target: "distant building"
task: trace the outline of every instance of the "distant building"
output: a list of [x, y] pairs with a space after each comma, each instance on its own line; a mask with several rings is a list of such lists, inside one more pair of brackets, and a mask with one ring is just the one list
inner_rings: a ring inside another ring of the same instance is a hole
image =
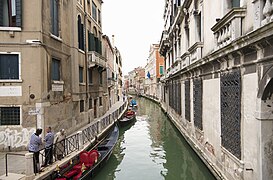
[[152, 44], [150, 47], [149, 55], [147, 63], [145, 67], [145, 75], [146, 73], [145, 80], [145, 85], [144, 90], [145, 94], [156, 97], [160, 97], [161, 91], [160, 93], [159, 83], [158, 85], [161, 76], [164, 74], [164, 59], [159, 53], [159, 45], [157, 44]]

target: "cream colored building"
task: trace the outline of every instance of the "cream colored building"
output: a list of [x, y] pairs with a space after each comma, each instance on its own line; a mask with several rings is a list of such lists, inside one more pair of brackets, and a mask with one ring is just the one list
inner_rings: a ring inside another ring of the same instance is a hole
[[173, 121], [192, 146], [216, 176], [222, 179], [229, 179], [266, 180], [273, 179], [273, 158], [272, 154], [273, 144], [273, 116], [272, 112], [273, 62], [273, 53], [272, 49], [273, 41], [273, 5], [271, 0], [228, 0], [216, 1], [192, 0], [165, 0], [164, 19], [165, 25], [161, 36], [160, 51], [166, 61], [166, 73], [161, 79], [163, 93], [161, 97], [162, 106], [166, 109]]
[[[73, 132], [94, 120], [94, 118], [101, 116], [107, 110], [108, 106], [107, 84], [106, 77], [106, 60], [102, 55], [102, 50], [101, 41], [102, 37], [101, 22], [101, 0], [88, 0], [66, 1], [57, 0], [39, 1], [27, 1], [22, 4], [22, 0], [0, 1], [0, 4], [0, 55], [0, 149], [19, 149], [26, 148], [30, 136], [38, 126], [44, 129], [48, 125], [56, 132], [63, 128], [69, 133]], [[11, 8], [11, 12], [5, 11]]]

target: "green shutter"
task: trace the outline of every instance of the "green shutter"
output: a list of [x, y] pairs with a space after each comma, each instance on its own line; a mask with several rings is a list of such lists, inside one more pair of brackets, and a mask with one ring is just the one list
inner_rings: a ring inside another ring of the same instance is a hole
[[4, 1], [0, 0], [0, 26], [1, 26], [5, 25], [3, 23], [3, 2]]
[[91, 39], [90, 37], [91, 43], [91, 51], [95, 51], [95, 46], [96, 46], [95, 42], [95, 38], [93, 34], [91, 32]]
[[22, 0], [16, 0], [16, 27], [22, 27]]

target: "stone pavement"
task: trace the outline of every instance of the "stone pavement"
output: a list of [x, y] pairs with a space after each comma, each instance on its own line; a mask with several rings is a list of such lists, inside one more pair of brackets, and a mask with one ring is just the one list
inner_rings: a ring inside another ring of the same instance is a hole
[[[5, 162], [5, 158], [6, 152], [0, 152], [0, 180], [7, 180], [11, 179], [13, 180], [20, 179], [24, 179], [26, 161], [25, 156], [22, 156], [8, 155], [8, 176], [7, 178], [5, 174], [6, 172], [5, 166], [6, 168]], [[43, 178], [47, 173], [55, 168], [57, 164], [64, 164], [69, 159], [74, 156], [77, 155], [78, 151], [74, 153], [70, 154], [69, 157], [64, 158], [62, 161], [58, 161], [49, 166], [44, 169], [45, 172], [36, 175], [35, 179], [43, 179]], [[101, 119], [107, 116], [119, 108], [125, 102], [121, 101], [119, 101], [113, 105], [103, 116], [99, 117], [93, 121], [95, 121]], [[23, 154], [23, 155], [28, 152], [26, 151], [22, 151], [18, 152], [11, 152], [14, 153], [19, 154]], [[78, 130], [79, 131], [80, 131], [90, 126], [91, 125], [87, 125]]]

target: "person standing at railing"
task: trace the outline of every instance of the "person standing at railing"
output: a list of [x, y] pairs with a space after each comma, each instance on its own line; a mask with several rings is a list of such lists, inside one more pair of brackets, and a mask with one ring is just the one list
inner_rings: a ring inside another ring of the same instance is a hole
[[53, 162], [53, 149], [54, 135], [51, 130], [51, 127], [47, 127], [46, 130], [47, 133], [44, 140], [45, 142], [45, 161], [43, 165], [42, 166], [42, 167], [46, 167], [48, 164], [52, 164]]
[[38, 128], [35, 133], [31, 135], [29, 146], [29, 152], [30, 152], [34, 154], [34, 172], [37, 173], [40, 171], [39, 156], [39, 146], [43, 145], [42, 144], [42, 140], [40, 136], [42, 132], [42, 131], [43, 130]]
[[65, 149], [65, 142], [66, 134], [64, 129], [61, 129], [57, 134], [56, 132], [54, 143], [55, 141], [55, 155], [56, 159], [60, 160], [64, 157]]

